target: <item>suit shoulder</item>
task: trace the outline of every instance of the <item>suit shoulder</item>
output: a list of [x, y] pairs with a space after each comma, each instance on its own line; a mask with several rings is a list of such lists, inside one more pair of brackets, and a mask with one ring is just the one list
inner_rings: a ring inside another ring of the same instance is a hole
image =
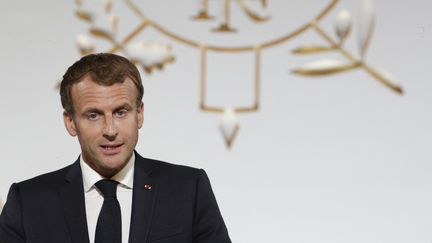
[[171, 171], [177, 173], [193, 173], [193, 174], [197, 173], [200, 169], [194, 167], [183, 165], [173, 163], [159, 160], [153, 159], [146, 159], [149, 160], [151, 164], [152, 163], [154, 169], [157, 170]]
[[188, 166], [176, 164], [159, 160], [145, 158], [145, 163], [148, 164], [152, 171], [152, 174], [163, 177], [169, 177], [172, 179], [176, 178], [178, 179], [182, 178], [183, 179], [189, 178], [187, 179], [196, 179], [200, 172], [204, 170]]
[[74, 165], [72, 164], [60, 169], [50, 172], [42, 174], [26, 180], [16, 183], [20, 187], [26, 187], [43, 186], [58, 185], [59, 181], [64, 181], [65, 176], [70, 167]]

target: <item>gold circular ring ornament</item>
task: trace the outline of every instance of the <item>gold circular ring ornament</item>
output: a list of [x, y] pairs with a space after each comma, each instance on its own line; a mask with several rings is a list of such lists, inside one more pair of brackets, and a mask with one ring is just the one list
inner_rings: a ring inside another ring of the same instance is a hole
[[208, 51], [229, 52], [239, 52], [254, 51], [257, 46], [261, 49], [263, 49], [281, 44], [301, 34], [307, 30], [313, 28], [313, 26], [321, 20], [333, 10], [337, 4], [338, 4], [339, 0], [333, 0], [329, 3], [310, 21], [302, 25], [296, 29], [279, 37], [269, 40], [263, 42], [259, 44], [254, 44], [238, 46], [224, 46], [205, 43], [186, 37], [169, 30], [154, 20], [147, 17], [140, 9], [133, 0], [124, 0], [128, 5], [139, 18], [144, 22], [153, 27], [161, 33], [168, 37], [173, 39], [183, 44], [193, 47], [198, 48], [205, 47]]

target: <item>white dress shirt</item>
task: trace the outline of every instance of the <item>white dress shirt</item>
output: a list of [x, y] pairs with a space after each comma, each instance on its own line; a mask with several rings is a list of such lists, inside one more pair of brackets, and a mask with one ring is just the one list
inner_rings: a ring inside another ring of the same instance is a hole
[[[96, 226], [98, 218], [104, 199], [104, 197], [94, 184], [100, 180], [105, 179], [84, 162], [82, 155], [80, 158], [80, 164], [82, 172], [83, 182], [85, 197], [85, 203], [87, 224], [90, 243], [94, 243]], [[130, 226], [132, 202], [134, 168], [135, 156], [133, 153], [130, 159], [124, 168], [110, 179], [120, 182], [117, 187], [117, 198], [119, 202], [121, 210], [122, 239], [122, 243], [126, 243], [128, 242]]]

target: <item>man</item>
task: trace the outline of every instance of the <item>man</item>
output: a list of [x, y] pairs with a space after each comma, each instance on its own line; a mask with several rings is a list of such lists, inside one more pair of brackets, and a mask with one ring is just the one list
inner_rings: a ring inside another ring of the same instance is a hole
[[39, 176], [29, 180], [13, 184], [10, 189], [7, 201], [0, 217], [0, 243], [123, 243], [153, 242], [158, 243], [231, 243], [208, 179], [203, 170], [143, 158], [134, 150], [138, 139], [138, 131], [143, 123], [143, 86], [137, 68], [125, 58], [112, 54], [101, 53], [85, 56], [69, 68], [63, 77], [60, 90], [61, 100], [64, 110], [64, 125], [71, 136], [77, 136], [81, 147], [81, 156], [72, 164], [60, 170]]

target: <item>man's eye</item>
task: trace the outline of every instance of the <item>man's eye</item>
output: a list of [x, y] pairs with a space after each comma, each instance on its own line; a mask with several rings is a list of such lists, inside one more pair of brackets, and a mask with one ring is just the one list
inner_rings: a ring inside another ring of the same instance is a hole
[[122, 117], [126, 116], [127, 112], [127, 110], [126, 109], [122, 109], [117, 111], [116, 111], [115, 115], [118, 117]]
[[99, 118], [99, 114], [95, 113], [89, 113], [87, 116], [88, 119], [91, 120], [97, 120]]

